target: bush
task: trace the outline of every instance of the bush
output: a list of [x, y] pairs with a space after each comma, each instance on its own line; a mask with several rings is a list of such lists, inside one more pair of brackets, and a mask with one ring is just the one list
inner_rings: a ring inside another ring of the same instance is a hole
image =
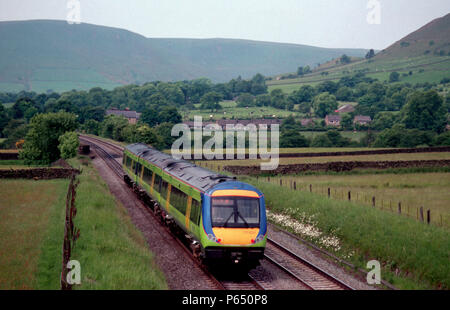
[[77, 133], [72, 131], [73, 132], [67, 132], [60, 136], [58, 140], [59, 140], [58, 150], [59, 148], [61, 155], [62, 159], [67, 159], [72, 158], [76, 156], [78, 147], [79, 145], [79, 141]]
[[64, 112], [40, 114], [33, 117], [30, 122], [29, 127], [30, 128], [25, 138], [25, 141], [23, 149], [20, 153], [20, 158], [24, 160], [26, 164], [37, 163], [48, 164], [60, 158], [61, 155], [58, 147], [59, 143], [59, 137], [69, 131], [74, 131], [77, 127], [76, 115]]

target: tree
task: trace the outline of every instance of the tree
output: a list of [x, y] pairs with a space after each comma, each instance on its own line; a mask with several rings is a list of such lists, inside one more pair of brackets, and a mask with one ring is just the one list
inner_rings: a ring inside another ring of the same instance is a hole
[[318, 95], [314, 98], [313, 103], [314, 112], [317, 116], [322, 118], [336, 110], [338, 106], [338, 104], [335, 96], [330, 94], [327, 92]]
[[255, 101], [254, 96], [248, 93], [242, 93], [237, 99], [237, 107], [251, 107], [255, 105]]
[[373, 49], [369, 49], [371, 50], [366, 54], [365, 58], [368, 59], [370, 59], [374, 57], [375, 55], [375, 53]]
[[347, 64], [351, 62], [351, 58], [345, 54], [343, 54], [340, 58], [341, 65], [342, 64]]
[[286, 148], [301, 147], [307, 147], [309, 146], [309, 142], [298, 130], [294, 129], [289, 129], [285, 131], [284, 130], [281, 134], [280, 141], [280, 147]]
[[76, 156], [79, 144], [79, 141], [78, 136], [76, 132], [70, 131], [72, 132], [67, 132], [62, 135], [58, 138], [59, 143], [58, 148], [60, 152], [63, 159], [67, 159], [72, 158]]
[[255, 100], [256, 106], [260, 107], [265, 106], [270, 106], [271, 104], [271, 99], [270, 95], [266, 94], [262, 94], [257, 96], [256, 96]]
[[124, 140], [123, 136], [122, 131], [128, 124], [128, 121], [124, 116], [108, 115], [101, 124], [101, 128], [100, 131], [102, 136], [104, 137], [113, 139], [118, 141], [122, 141]]
[[353, 114], [349, 114], [345, 113], [342, 117], [341, 124], [342, 127], [347, 130], [352, 130], [353, 128]]
[[159, 121], [159, 113], [156, 107], [152, 105], [145, 108], [140, 117], [140, 121], [143, 123], [147, 124], [148, 126], [153, 127], [157, 125]]
[[450, 131], [447, 131], [435, 137], [434, 142], [433, 140], [433, 145], [438, 146], [450, 146]]
[[22, 152], [20, 152], [20, 158], [25, 160], [27, 164], [38, 162], [48, 164], [61, 157], [60, 151], [58, 148], [60, 136], [69, 131], [74, 131], [77, 127], [76, 115], [65, 112], [56, 113], [38, 114], [31, 119], [29, 126], [29, 130], [25, 138], [25, 141]]
[[201, 100], [200, 101], [201, 105], [201, 109], [210, 109], [212, 113], [214, 110], [218, 110], [222, 109], [222, 107], [219, 103], [223, 98], [222, 94], [218, 93], [219, 92], [211, 91], [213, 92], [209, 92], [202, 96]]
[[313, 147], [332, 147], [333, 145], [330, 139], [324, 134], [319, 134], [313, 138], [311, 143], [310, 146]]
[[337, 100], [344, 101], [351, 101], [353, 98], [353, 93], [351, 88], [345, 86], [341, 86], [336, 92], [336, 96]]
[[4, 136], [3, 135], [2, 133], [4, 129], [7, 125], [9, 121], [9, 118], [5, 109], [2, 103], [0, 101], [0, 137]]
[[397, 82], [400, 80], [400, 75], [399, 73], [394, 71], [394, 72], [391, 73], [389, 77], [389, 81], [390, 83]]
[[345, 147], [350, 145], [351, 143], [350, 139], [344, 137], [336, 130], [330, 130], [325, 134], [327, 137], [331, 142], [333, 146], [338, 147]]
[[384, 130], [378, 134], [373, 146], [376, 147], [415, 147], [419, 145], [433, 145], [434, 134], [430, 131], [423, 131], [416, 129], [408, 129], [402, 124], [395, 124], [392, 128]]
[[302, 86], [300, 89], [296, 90], [290, 94], [288, 98], [291, 101], [295, 104], [300, 104], [304, 102], [311, 102], [315, 94], [315, 92], [314, 88], [308, 85], [306, 86]]
[[165, 122], [168, 123], [176, 124], [181, 123], [182, 119], [182, 118], [178, 111], [176, 107], [172, 106], [167, 106], [169, 107], [164, 107], [159, 114], [159, 122], [160, 124]]
[[443, 102], [443, 98], [434, 90], [423, 92], [415, 92], [410, 98], [402, 110], [403, 122], [407, 128], [416, 128], [420, 130], [430, 130], [439, 133], [443, 132], [447, 121], [446, 116], [446, 111]]
[[267, 87], [265, 83], [265, 77], [262, 75], [258, 73], [252, 78], [251, 82], [250, 93], [256, 96], [262, 94], [267, 93]]
[[281, 109], [285, 109], [287, 104], [287, 96], [285, 95], [281, 89], [274, 89], [270, 92], [271, 100], [271, 104], [273, 107]]

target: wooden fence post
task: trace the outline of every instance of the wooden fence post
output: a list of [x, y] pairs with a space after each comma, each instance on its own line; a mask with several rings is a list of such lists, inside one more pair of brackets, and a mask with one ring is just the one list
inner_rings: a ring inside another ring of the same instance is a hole
[[331, 195], [331, 191], [329, 187], [328, 188], [328, 197], [329, 199]]
[[424, 221], [423, 206], [422, 207], [421, 205], [420, 210], [420, 219], [423, 223]]
[[375, 201], [375, 196], [373, 196], [372, 199], [372, 206], [375, 207], [376, 199]]
[[398, 205], [398, 213], [401, 214], [401, 202], [399, 202]]
[[296, 182], [295, 180], [294, 182], [294, 190], [296, 190], [297, 189]]
[[348, 200], [351, 201], [351, 191], [349, 191], [348, 194]]
[[280, 182], [280, 186], [284, 185], [282, 184], [282, 180], [281, 178], [279, 184]]
[[427, 224], [430, 224], [431, 220], [431, 212], [429, 208], [427, 211]]
[[312, 192], [312, 184], [310, 184], [309, 188], [310, 186], [310, 192]]

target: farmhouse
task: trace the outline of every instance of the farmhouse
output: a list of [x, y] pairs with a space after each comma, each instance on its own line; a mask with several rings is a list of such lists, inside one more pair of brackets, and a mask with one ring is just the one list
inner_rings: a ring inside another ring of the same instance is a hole
[[325, 122], [327, 126], [334, 126], [339, 127], [341, 122], [341, 116], [339, 115], [326, 115], [325, 120]]
[[128, 119], [129, 124], [136, 124], [140, 117], [141, 113], [137, 113], [136, 111], [131, 111], [128, 109], [123, 110], [119, 110], [115, 108], [113, 108], [106, 111], [106, 116], [111, 115], [122, 116]]
[[359, 116], [355, 116], [354, 120], [354, 124], [364, 125], [368, 125], [370, 124], [372, 120], [370, 116], [366, 116], [358, 115]]
[[[202, 122], [203, 129], [204, 128], [208, 125], [213, 124], [217, 124], [222, 130], [226, 130], [226, 125], [232, 125], [234, 126], [239, 125], [246, 126], [250, 124], [253, 124], [257, 126], [262, 125], [267, 125], [268, 130], [269, 129], [274, 125], [280, 125], [281, 121], [278, 119], [256, 119], [252, 120], [219, 120], [215, 122]], [[186, 125], [191, 129], [194, 128], [194, 122], [192, 121], [188, 121], [183, 123]]]

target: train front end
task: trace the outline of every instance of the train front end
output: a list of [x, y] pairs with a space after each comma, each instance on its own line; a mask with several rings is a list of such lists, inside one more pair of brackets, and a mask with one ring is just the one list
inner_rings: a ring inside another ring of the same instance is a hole
[[208, 264], [227, 263], [237, 264], [252, 267], [256, 266], [263, 257], [267, 239], [267, 227], [265, 202], [263, 194], [256, 188], [246, 183], [234, 181], [228, 181], [217, 185], [206, 192], [202, 200], [203, 206], [202, 206], [203, 232], [202, 243], [204, 250], [204, 257]]

